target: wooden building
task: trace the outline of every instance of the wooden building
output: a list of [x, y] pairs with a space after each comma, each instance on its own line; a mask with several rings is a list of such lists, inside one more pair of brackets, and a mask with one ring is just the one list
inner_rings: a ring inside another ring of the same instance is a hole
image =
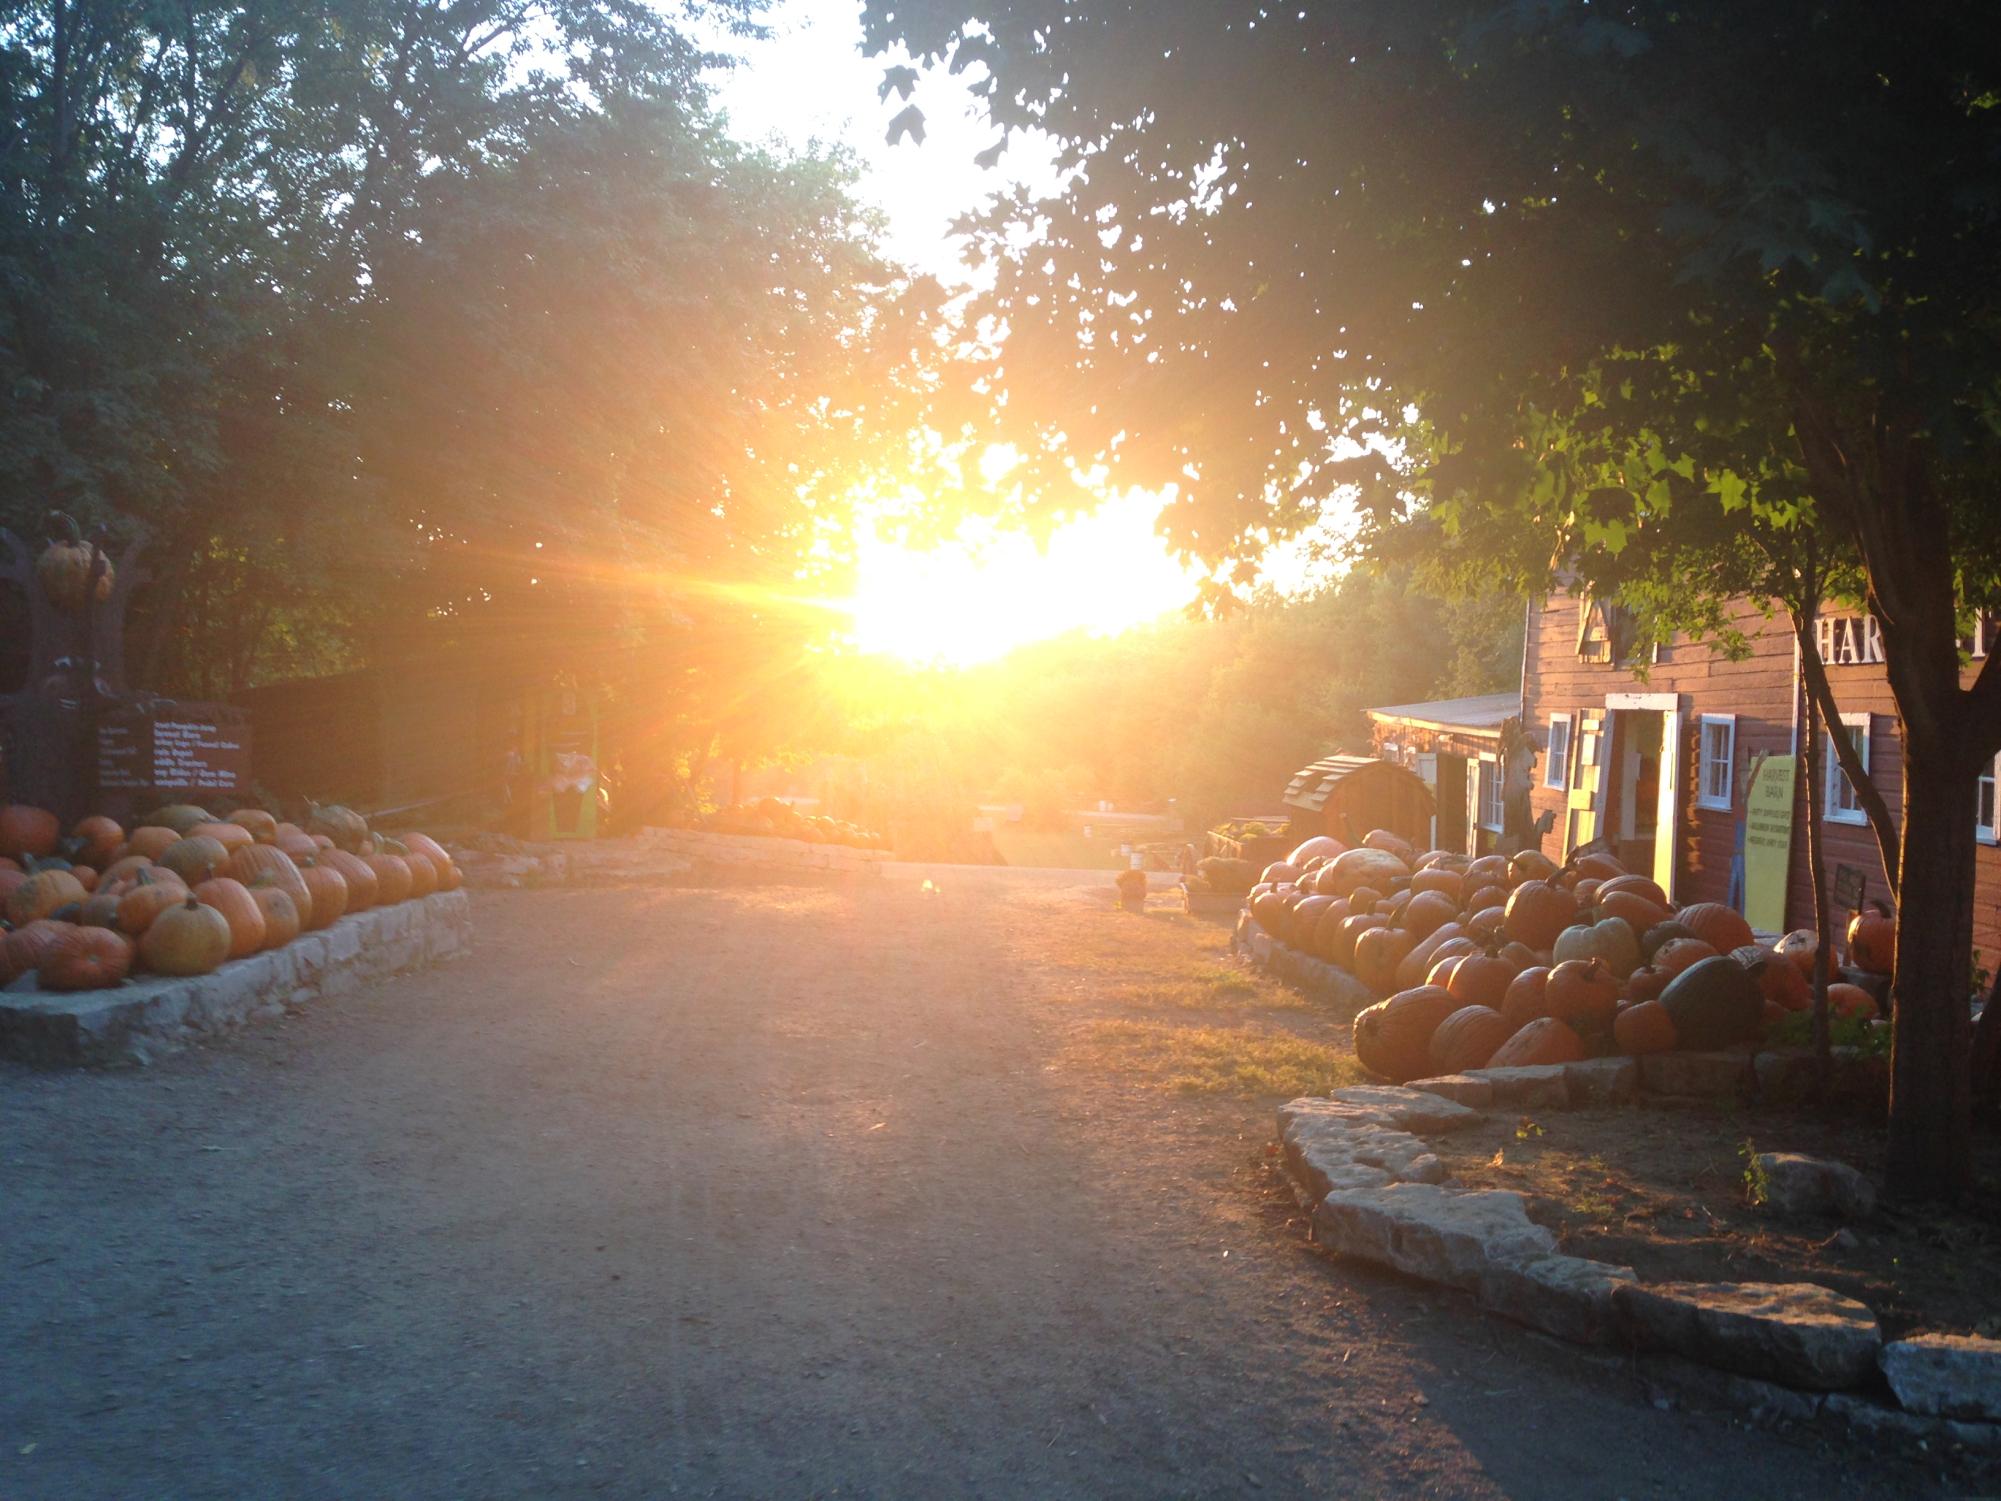
[[1521, 714], [1520, 694], [1509, 692], [1369, 709], [1372, 739], [1377, 757], [1411, 770], [1432, 790], [1435, 810], [1432, 825], [1420, 844], [1478, 854], [1491, 850], [1502, 826], [1500, 740], [1503, 723]]
[[1384, 827], [1421, 846], [1429, 836], [1434, 810], [1433, 794], [1422, 779], [1401, 765], [1367, 756], [1332, 756], [1304, 768], [1292, 778], [1282, 799], [1290, 813], [1294, 842], [1323, 833], [1357, 847], [1370, 830]]

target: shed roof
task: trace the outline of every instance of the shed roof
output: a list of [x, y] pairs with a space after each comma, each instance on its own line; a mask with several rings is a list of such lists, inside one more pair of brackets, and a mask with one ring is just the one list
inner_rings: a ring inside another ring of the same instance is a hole
[[1294, 775], [1281, 799], [1289, 806], [1322, 813], [1337, 787], [1352, 777], [1382, 778], [1413, 783], [1429, 796], [1429, 790], [1415, 774], [1394, 763], [1372, 757], [1354, 756], [1333, 756], [1314, 763]]
[[1443, 700], [1369, 708], [1366, 712], [1372, 720], [1398, 722], [1427, 728], [1485, 735], [1497, 735], [1503, 722], [1521, 712], [1520, 693], [1512, 691]]

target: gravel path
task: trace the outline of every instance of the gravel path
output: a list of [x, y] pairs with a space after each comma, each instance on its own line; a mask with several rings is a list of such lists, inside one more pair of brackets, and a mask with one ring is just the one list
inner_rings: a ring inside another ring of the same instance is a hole
[[1632, 1380], [1473, 1314], [1465, 1303], [1333, 1262], [1308, 1246], [1264, 1166], [1270, 1100], [1175, 1097], [1060, 1065], [1074, 1009], [1029, 950], [1055, 893], [999, 887], [932, 894], [900, 881], [866, 889], [610, 890], [481, 895], [476, 957], [135, 1072], [89, 1075], [0, 1068], [0, 1497], [995, 1497], [1296, 1495], [1877, 1497], [1929, 1493], [1924, 1473], [1813, 1437], [1791, 1440], [1646, 1405]]

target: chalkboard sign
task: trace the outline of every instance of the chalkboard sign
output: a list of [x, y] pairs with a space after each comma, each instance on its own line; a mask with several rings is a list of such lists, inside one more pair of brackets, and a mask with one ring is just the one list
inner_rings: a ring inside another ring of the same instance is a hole
[[1867, 873], [1859, 868], [1843, 864], [1836, 864], [1833, 886], [1833, 905], [1837, 912], [1853, 912], [1861, 909], [1865, 899], [1867, 887]]
[[142, 803], [149, 807], [177, 796], [192, 801], [240, 793], [248, 784], [250, 769], [249, 725], [241, 712], [216, 704], [162, 703], [148, 708], [118, 711], [104, 716], [98, 726], [98, 790], [106, 808], [130, 809]]

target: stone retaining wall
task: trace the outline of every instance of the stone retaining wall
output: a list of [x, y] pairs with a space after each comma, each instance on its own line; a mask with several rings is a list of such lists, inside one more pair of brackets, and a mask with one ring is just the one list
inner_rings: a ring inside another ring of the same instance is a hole
[[212, 974], [193, 978], [139, 977], [112, 989], [64, 994], [39, 992], [29, 975], [0, 991], [0, 1057], [51, 1065], [143, 1063], [160, 1054], [313, 1001], [346, 994], [383, 978], [463, 955], [471, 948], [471, 907], [465, 892], [456, 890], [343, 917], [323, 931], [303, 934], [285, 947], [230, 962]]

